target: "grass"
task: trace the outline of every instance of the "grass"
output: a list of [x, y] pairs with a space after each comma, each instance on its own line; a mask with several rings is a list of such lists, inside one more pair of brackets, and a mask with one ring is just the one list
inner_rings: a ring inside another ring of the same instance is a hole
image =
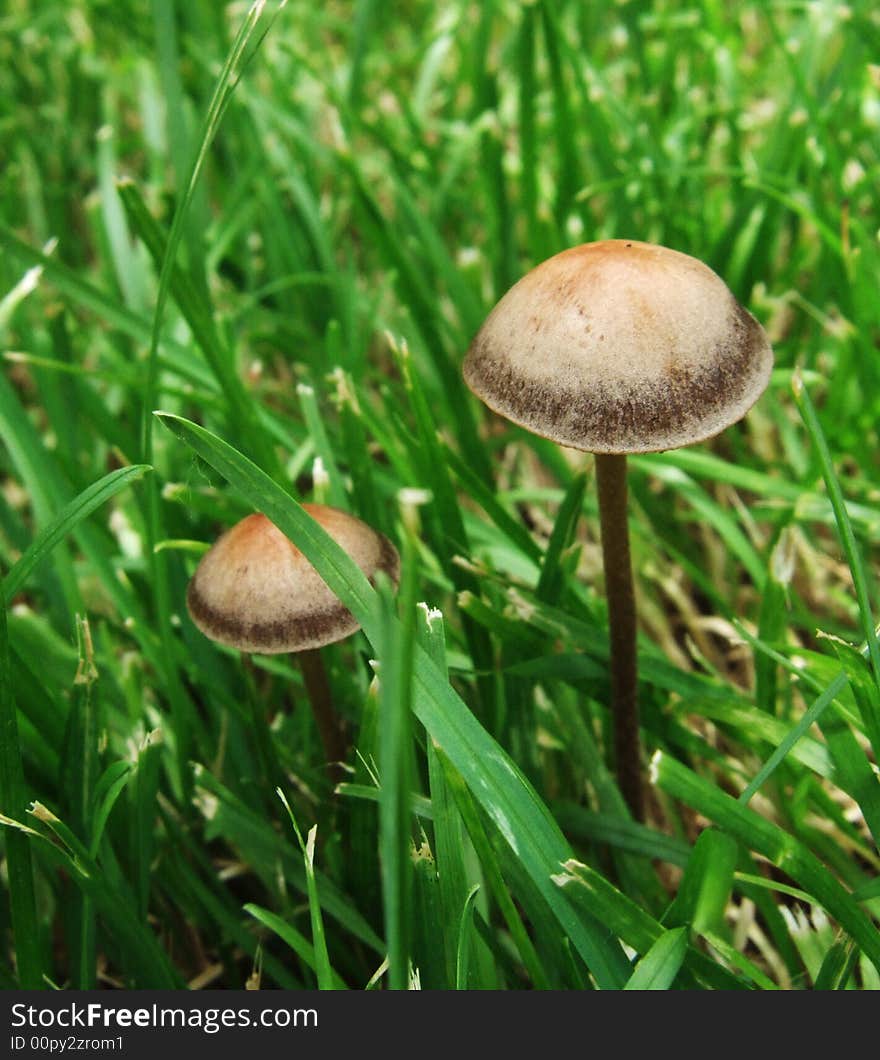
[[[3, 168], [0, 178], [0, 568], [5, 606], [0, 635], [1, 986], [566, 989], [877, 989], [880, 985], [877, 578], [878, 487], [877, 218], [880, 23], [871, 5], [568, 2], [378, 5], [117, 3], [13, 2], [0, 17]], [[526, 269], [566, 246], [613, 236], [657, 241], [705, 259], [767, 327], [777, 362], [768, 392], [742, 423], [702, 446], [630, 460], [631, 528], [640, 612], [640, 691], [649, 809], [645, 824], [632, 822], [609, 769], [608, 638], [592, 460], [515, 429], [472, 400], [459, 375], [463, 353], [489, 308]], [[282, 656], [241, 658], [206, 641], [185, 613], [185, 586], [205, 545], [254, 508], [277, 521], [359, 619], [363, 632], [323, 651], [336, 704], [353, 736], [345, 782], [334, 791], [296, 664]], [[347, 508], [393, 539], [404, 558], [399, 594], [374, 589], [298, 505], [313, 500]]]

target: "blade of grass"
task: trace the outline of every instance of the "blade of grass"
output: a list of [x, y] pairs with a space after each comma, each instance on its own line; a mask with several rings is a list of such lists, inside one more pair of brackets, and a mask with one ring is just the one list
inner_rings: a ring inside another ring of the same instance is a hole
[[[62, 790], [73, 830], [90, 843], [90, 829], [98, 763], [98, 740], [99, 722], [92, 689], [99, 676], [94, 661], [94, 650], [88, 621], [77, 615], [77, 633], [79, 660], [74, 681], [65, 739], [65, 751], [62, 761]], [[96, 947], [94, 906], [91, 898], [83, 893], [75, 893], [69, 918], [72, 940], [72, 981], [77, 989], [93, 989], [96, 981]]]
[[[45, 985], [43, 980], [44, 968], [40, 942], [41, 934], [35, 900], [34, 877], [30, 846], [28, 836], [10, 828], [5, 838], [9, 899], [19, 985], [21, 989], [42, 989]], [[9, 658], [6, 611], [5, 605], [0, 605], [0, 809], [7, 817], [23, 815], [27, 800]]]
[[682, 867], [686, 866], [691, 849], [689, 844], [677, 838], [665, 835], [645, 825], [639, 824], [617, 814], [592, 812], [572, 803], [558, 803], [553, 806], [555, 814], [564, 830], [579, 839], [607, 844], [623, 851], [653, 860], [663, 861]]
[[[27, 492], [30, 506], [36, 525], [44, 525], [50, 521], [52, 513], [60, 508], [71, 491], [58, 464], [53, 460], [33, 422], [28, 415], [15, 390], [4, 374], [0, 374], [0, 438], [5, 443], [9, 459]], [[69, 617], [82, 609], [81, 596], [69, 556], [63, 551], [57, 555], [52, 573], [58, 578], [63, 594], [63, 605]], [[68, 617], [68, 624], [72, 630], [72, 618]]]
[[780, 742], [775, 750], [739, 796], [739, 802], [745, 806], [775, 771], [797, 743], [822, 716], [827, 709], [843, 691], [848, 683], [846, 673], [840, 673], [814, 702]]
[[161, 732], [152, 732], [145, 736], [138, 750], [137, 763], [132, 785], [128, 789], [130, 818], [132, 822], [128, 835], [134, 872], [133, 891], [139, 914], [145, 919], [148, 913], [153, 882], [153, 861], [157, 839], [155, 824], [157, 817], [161, 759]]
[[849, 517], [846, 504], [837, 474], [834, 469], [832, 457], [814, 406], [800, 374], [795, 373], [791, 382], [797, 405], [818, 457], [837, 525], [842, 547], [852, 576], [861, 620], [862, 634], [867, 647], [875, 684], [880, 694], [880, 647], [872, 614], [868, 585], [862, 560]]
[[479, 885], [474, 885], [467, 895], [461, 914], [459, 925], [457, 947], [455, 989], [460, 990], [467, 989], [473, 932], [474, 907], [476, 898], [479, 891]]
[[[468, 556], [470, 548], [457, 495], [444, 459], [434, 416], [407, 344], [390, 339], [392, 350], [398, 362], [416, 423], [419, 443], [416, 450], [421, 471], [421, 484], [431, 491], [433, 502], [426, 516], [441, 564], [449, 572], [457, 591], [477, 591], [476, 581], [472, 574], [452, 561], [456, 550]], [[491, 644], [483, 629], [465, 617], [464, 626], [467, 642], [478, 677], [477, 682], [482, 707], [489, 707], [493, 700], [494, 686], [491, 679], [481, 676], [491, 670], [492, 660]]]
[[852, 940], [839, 940], [831, 947], [822, 963], [814, 983], [814, 990], [818, 991], [846, 989], [850, 977], [855, 967], [858, 951]]
[[638, 963], [634, 972], [624, 987], [624, 990], [665, 990], [671, 987], [683, 964], [687, 951], [687, 930], [683, 926], [664, 932], [651, 947]]
[[348, 511], [349, 505], [342, 479], [327, 432], [314, 387], [301, 382], [296, 389], [308, 432], [312, 440], [316, 455], [321, 459], [329, 481], [329, 502], [332, 506]]
[[501, 912], [522, 961], [529, 974], [533, 986], [537, 989], [549, 989], [548, 978], [503, 876], [493, 847], [477, 812], [469, 792], [442, 753], [437, 750], [436, 754], [448, 788], [455, 800], [459, 812], [478, 857], [490, 891]]
[[566, 492], [551, 533], [544, 558], [538, 583], [535, 594], [539, 601], [556, 604], [561, 586], [565, 583], [560, 564], [562, 554], [571, 542], [582, 509], [587, 480], [586, 473], [581, 472], [573, 478]]
[[314, 854], [317, 824], [310, 829], [307, 838], [304, 842], [291, 808], [282, 790], [278, 788], [277, 793], [287, 811], [303, 855], [306, 876], [314, 949], [314, 965], [318, 980], [318, 986], [322, 991], [335, 989], [335, 978], [329, 957], [314, 869]]
[[[210, 816], [209, 840], [220, 837], [242, 851], [246, 859], [256, 867], [261, 883], [272, 894], [279, 894], [278, 882], [275, 865], [283, 865], [285, 882], [307, 897], [308, 884], [300, 858], [295, 856], [261, 809], [258, 813], [246, 805], [202, 766], [195, 766], [196, 796], [201, 796], [209, 808]], [[356, 907], [351, 896], [339, 890], [327, 876], [316, 870], [316, 886], [322, 912], [335, 919], [342, 928], [376, 954], [384, 954], [384, 948], [381, 940]]]
[[[175, 263], [169, 278], [169, 294], [173, 296], [227, 401], [231, 412], [231, 428], [242, 441], [242, 448], [249, 452], [263, 466], [277, 473], [277, 459], [262, 427], [254, 404], [235, 368], [231, 351], [223, 343], [214, 321], [216, 312], [188, 273]], [[162, 268], [169, 249], [165, 234], [150, 213], [140, 192], [132, 180], [124, 179], [118, 182], [118, 192], [133, 229], [145, 244], [157, 268]]]
[[[426, 747], [430, 801], [434, 831], [434, 845], [443, 923], [452, 924], [465, 903], [472, 875], [468, 869], [468, 856], [473, 860], [475, 856], [452, 791], [446, 780], [442, 760], [430, 738]], [[421, 645], [442, 674], [447, 674], [445, 627], [441, 611], [419, 604], [424, 619], [417, 627]], [[478, 989], [495, 985], [495, 977], [490, 954], [478, 941], [476, 958], [471, 973], [471, 985]], [[447, 931], [443, 935], [448, 983], [455, 980], [457, 959], [455, 941]]]
[[133, 465], [110, 473], [86, 489], [67, 505], [42, 529], [19, 559], [7, 573], [0, 586], [3, 598], [7, 603], [23, 585], [31, 573], [80, 522], [113, 496], [152, 470], [148, 465]]
[[401, 558], [400, 607], [402, 618], [398, 624], [393, 617], [393, 599], [388, 584], [381, 585], [382, 619], [380, 638], [379, 715], [379, 765], [380, 773], [379, 836], [383, 902], [388, 950], [388, 983], [391, 990], [408, 990], [413, 918], [413, 874], [410, 806], [412, 743], [412, 696], [414, 653], [416, 640], [417, 550], [418, 515], [416, 506], [401, 498], [404, 529], [403, 553]]
[[[141, 450], [143, 463], [152, 464], [153, 442], [153, 410], [158, 392], [159, 376], [158, 354], [164, 313], [174, 280], [178, 252], [184, 236], [197, 185], [211, 145], [246, 64], [255, 54], [262, 36], [249, 54], [248, 48], [260, 24], [266, 0], [255, 0], [241, 25], [221, 70], [198, 138], [196, 151], [174, 214], [161, 268], [143, 389], [141, 428]], [[167, 688], [176, 745], [177, 781], [182, 794], [187, 792], [192, 777], [186, 765], [190, 758], [192, 706], [185, 692], [176, 660], [171, 616], [168, 553], [155, 551], [155, 544], [167, 536], [163, 531], [158, 484], [150, 483], [147, 492], [146, 535], [151, 577]], [[269, 22], [269, 28], [280, 10], [280, 4]]]
[[368, 183], [352, 156], [340, 159], [353, 183], [357, 203], [371, 234], [382, 249], [384, 256], [393, 267], [403, 303], [409, 307], [426, 347], [429, 351], [443, 387], [445, 403], [450, 416], [454, 413], [458, 426], [458, 436], [466, 459], [475, 472], [488, 483], [492, 477], [485, 447], [480, 440], [473, 414], [465, 396], [465, 388], [458, 370], [437, 332], [435, 315], [432, 308], [435, 293], [425, 282], [420, 269], [413, 261], [372, 194]]
[[721, 927], [724, 911], [730, 897], [738, 855], [738, 846], [731, 837], [710, 827], [701, 833], [693, 847], [675, 899], [662, 919], [664, 924], [671, 927], [689, 925], [700, 934], [717, 931]]
[[776, 983], [772, 980], [752, 962], [725, 940], [710, 932], [706, 932], [703, 936], [707, 943], [722, 956], [725, 961], [732, 967], [738, 970], [756, 986], [763, 990], [775, 990], [779, 989]]
[[410, 902], [412, 910], [412, 924], [410, 932], [410, 964], [422, 990], [448, 989], [455, 979], [447, 977], [444, 949], [438, 944], [437, 927], [441, 919], [438, 871], [429, 843], [423, 839], [421, 843], [412, 847], [410, 857], [412, 865], [412, 896]]
[[[0, 245], [11, 255], [34, 268], [40, 268], [43, 276], [63, 295], [86, 310], [96, 315], [110, 327], [116, 329], [139, 343], [150, 343], [151, 325], [149, 321], [121, 305], [118, 300], [105, 295], [102, 291], [84, 281], [75, 271], [56, 261], [50, 256], [30, 246], [5, 227], [0, 224]], [[197, 386], [212, 388], [212, 381], [205, 369], [184, 345], [167, 336], [161, 338], [159, 359], [160, 367], [171, 371]]]
[[494, 523], [517, 548], [537, 564], [541, 563], [542, 551], [523, 524], [509, 513], [498, 500], [496, 495], [450, 447], [444, 444], [441, 448], [443, 458], [449, 465], [470, 498], [478, 504]]
[[[318, 972], [318, 964], [315, 949], [310, 942], [283, 919], [270, 911], [253, 903], [246, 903], [243, 909], [284, 941], [312, 971]], [[337, 973], [332, 972], [332, 989], [342, 990], [347, 989], [345, 982]]]

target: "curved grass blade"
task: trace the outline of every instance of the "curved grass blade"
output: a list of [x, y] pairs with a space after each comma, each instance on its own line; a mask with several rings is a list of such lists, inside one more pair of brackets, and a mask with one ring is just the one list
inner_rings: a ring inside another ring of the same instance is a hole
[[461, 915], [459, 926], [456, 965], [456, 990], [467, 989], [471, 948], [471, 942], [473, 930], [474, 904], [480, 887], [476, 883], [470, 890], [466, 898]]
[[835, 942], [825, 957], [814, 982], [814, 989], [818, 991], [846, 989], [848, 981], [855, 966], [858, 951], [851, 940], [840, 940]]
[[800, 376], [797, 372], [792, 381], [795, 400], [819, 459], [821, 468], [839, 532], [841, 543], [851, 574], [858, 604], [863, 636], [866, 643], [875, 683], [880, 691], [880, 647], [873, 617], [864, 565], [858, 548], [839, 481], [834, 469], [832, 457], [814, 406]]
[[[155, 405], [159, 384], [159, 351], [165, 308], [172, 289], [179, 249], [184, 236], [197, 185], [210, 148], [240, 78], [284, 4], [284, 0], [278, 6], [252, 48], [250, 46], [264, 14], [265, 0], [255, 0], [248, 10], [220, 72], [199, 136], [198, 143], [169, 232], [160, 274], [144, 383], [140, 430], [141, 457], [145, 463], [152, 463], [153, 443], [152, 409]], [[164, 537], [158, 487], [152, 482], [147, 490], [146, 535], [158, 630], [165, 664], [164, 669], [173, 730], [178, 753], [176, 783], [181, 792], [187, 793], [191, 776], [185, 765], [190, 756], [189, 750], [192, 739], [192, 705], [186, 694], [175, 659], [167, 554], [155, 551], [155, 544]], [[267, 448], [268, 460], [274, 454]]]
[[[630, 965], [609, 930], [576, 908], [550, 879], [572, 852], [553, 818], [516, 765], [480, 725], [420, 644], [414, 646], [414, 711], [500, 831], [602, 988], [619, 988], [630, 976]], [[262, 512], [296, 543], [327, 585], [350, 609], [373, 645], [381, 644], [381, 623], [377, 595], [359, 568], [294, 499], [238, 451], [196, 424], [170, 413], [157, 413], [165, 425], [220, 473], [256, 509]]]
[[[43, 966], [34, 885], [32, 858], [28, 837], [16, 829], [10, 829], [5, 837], [6, 857], [10, 910], [17, 963], [19, 986], [24, 989], [43, 988]], [[0, 603], [0, 811], [17, 816], [23, 813], [27, 800], [8, 652], [6, 608]]]
[[664, 924], [669, 927], [689, 925], [700, 934], [719, 930], [730, 895], [738, 856], [738, 846], [730, 836], [714, 828], [707, 828], [699, 835], [690, 855], [676, 898], [662, 919]]
[[[439, 887], [441, 913], [445, 923], [451, 924], [465, 904], [472, 876], [473, 850], [466, 833], [465, 823], [456, 803], [452, 785], [446, 779], [448, 764], [444, 764], [441, 754], [430, 740], [426, 744], [431, 813], [433, 823], [434, 849]], [[419, 623], [420, 642], [442, 673], [448, 674], [444, 618], [441, 612], [423, 603], [419, 605], [424, 621]], [[470, 988], [482, 989], [491, 988], [497, 984], [494, 962], [487, 947], [478, 943], [470, 972]], [[454, 982], [457, 963], [456, 941], [449, 932], [443, 932], [443, 942], [447, 964], [447, 982]]]
[[566, 582], [561, 566], [563, 552], [571, 544], [572, 536], [582, 510], [587, 481], [586, 473], [580, 472], [572, 480], [567, 489], [556, 519], [546, 550], [535, 595], [540, 602], [556, 603], [561, 587]]
[[[90, 836], [90, 822], [99, 759], [98, 712], [92, 689], [99, 676], [94, 660], [94, 649], [88, 619], [76, 615], [76, 622], [79, 660], [71, 694], [62, 756], [60, 777], [63, 802], [67, 807], [72, 828], [88, 842]], [[96, 988], [96, 922], [91, 898], [76, 891], [69, 902], [67, 916], [70, 924], [72, 983], [77, 989], [86, 990]]]
[[198, 147], [186, 178], [183, 194], [174, 215], [168, 238], [161, 270], [153, 322], [153, 328], [144, 395], [142, 430], [142, 448], [145, 455], [152, 452], [152, 424], [151, 411], [154, 406], [158, 379], [158, 353], [161, 325], [175, 270], [178, 250], [184, 235], [187, 217], [192, 206], [195, 190], [211, 145], [239, 80], [248, 61], [252, 58], [283, 4], [276, 10], [253, 49], [249, 53], [248, 48], [262, 18], [266, 0], [257, 0], [251, 6], [238, 32], [221, 71], [200, 132]]
[[[305, 937], [279, 916], [264, 908], [253, 903], [243, 905], [245, 911], [270, 930], [286, 943], [300, 959], [314, 971], [317, 971], [317, 962], [314, 948]], [[332, 972], [332, 988], [340, 990], [347, 989], [344, 981], [336, 972]]]
[[509, 891], [498, 862], [498, 858], [474, 805], [470, 793], [439, 750], [434, 751], [451, 797], [455, 800], [462, 820], [475, 850], [490, 893], [494, 899], [504, 919], [511, 937], [528, 972], [533, 987], [542, 990], [550, 988], [548, 979], [519, 911]]
[[305, 870], [312, 931], [314, 943], [314, 966], [317, 976], [319, 990], [334, 990], [336, 977], [331, 965], [327, 947], [320, 902], [314, 868], [314, 851], [318, 825], [313, 826], [304, 840], [288, 801], [280, 787], [276, 791], [288, 814], [302, 852]]
[[149, 465], [135, 465], [113, 471], [88, 487], [66, 506], [37, 536], [25, 552], [10, 570], [0, 585], [3, 600], [8, 602], [24, 583], [29, 575], [76, 526], [97, 508], [123, 489], [152, 470]]
[[[82, 280], [79, 274], [42, 251], [30, 246], [0, 223], [0, 246], [9, 254], [32, 268], [40, 269], [46, 281], [73, 303], [94, 314], [112, 328], [140, 343], [149, 343], [152, 326], [149, 321], [121, 305], [118, 301]], [[210, 388], [214, 384], [206, 370], [184, 346], [166, 335], [161, 340], [159, 357], [160, 365], [170, 369], [195, 386]]]
[[795, 745], [809, 730], [831, 704], [843, 691], [847, 683], [847, 675], [842, 671], [815, 701], [783, 739], [739, 797], [739, 802], [746, 805], [760, 788], [778, 767]]
[[687, 951], [687, 929], [683, 927], [668, 930], [660, 936], [637, 965], [624, 990], [665, 990], [670, 988], [684, 961]]

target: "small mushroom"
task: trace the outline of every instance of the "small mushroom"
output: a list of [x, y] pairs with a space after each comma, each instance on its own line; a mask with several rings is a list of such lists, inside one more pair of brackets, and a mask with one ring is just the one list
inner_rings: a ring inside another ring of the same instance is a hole
[[708, 439], [743, 417], [767, 386], [773, 361], [771, 346], [761, 326], [710, 268], [691, 256], [660, 246], [632, 240], [610, 240], [581, 245], [556, 255], [532, 270], [508, 291], [491, 312], [469, 348], [463, 367], [465, 382], [491, 409], [538, 435], [596, 455], [603, 558], [609, 606], [616, 768], [620, 787], [635, 817], [643, 818], [636, 689], [636, 620], [627, 524], [626, 454], [667, 450]]
[[[224, 645], [255, 654], [297, 653], [309, 698], [329, 763], [339, 763], [346, 755], [344, 732], [330, 700], [329, 687], [319, 649], [352, 634], [360, 627], [352, 614], [327, 586], [300, 550], [263, 514], [251, 514], [226, 531], [202, 558], [187, 589], [187, 607], [196, 626], [208, 637]], [[355, 517], [338, 509], [316, 504], [306, 504], [302, 507], [340, 545], [371, 581], [380, 570], [396, 583], [399, 576], [399, 555], [389, 540]]]

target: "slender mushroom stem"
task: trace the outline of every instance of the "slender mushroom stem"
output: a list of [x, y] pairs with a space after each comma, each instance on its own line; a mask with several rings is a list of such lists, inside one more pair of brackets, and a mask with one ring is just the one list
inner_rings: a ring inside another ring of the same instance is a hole
[[327, 675], [320, 649], [302, 650], [297, 653], [311, 709], [317, 725], [327, 760], [330, 765], [331, 775], [334, 781], [341, 780], [344, 772], [341, 765], [347, 755], [347, 743], [342, 722], [333, 706], [331, 692]]
[[639, 735], [636, 650], [636, 609], [632, 575], [627, 514], [626, 455], [595, 453], [604, 570], [609, 611], [611, 650], [612, 704], [616, 772], [620, 789], [635, 819], [641, 821], [644, 817]]

